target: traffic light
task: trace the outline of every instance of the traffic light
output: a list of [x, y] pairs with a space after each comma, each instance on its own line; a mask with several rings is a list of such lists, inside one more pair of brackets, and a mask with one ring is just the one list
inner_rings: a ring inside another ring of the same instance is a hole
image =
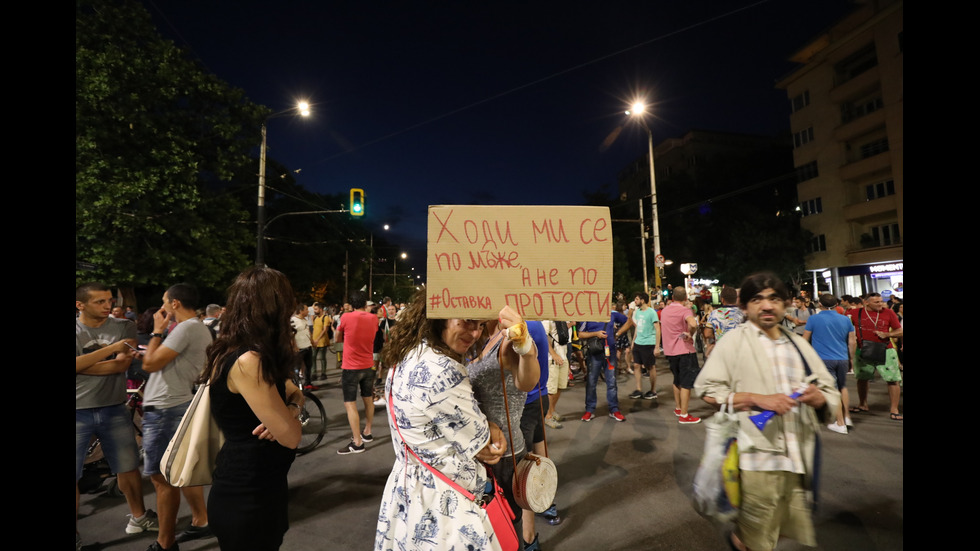
[[364, 212], [364, 193], [363, 189], [357, 188], [350, 188], [350, 211], [353, 216], [363, 216]]

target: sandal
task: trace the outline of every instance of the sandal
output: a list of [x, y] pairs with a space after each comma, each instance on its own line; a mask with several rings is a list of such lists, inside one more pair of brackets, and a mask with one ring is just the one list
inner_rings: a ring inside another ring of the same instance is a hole
[[867, 413], [871, 410], [868, 408], [862, 408], [858, 407], [854, 406], [856, 407], [851, 407], [849, 408], [849, 412], [854, 413]]
[[898, 413], [890, 413], [890, 419], [896, 421], [902, 421], [904, 420], [904, 416], [902, 414]]

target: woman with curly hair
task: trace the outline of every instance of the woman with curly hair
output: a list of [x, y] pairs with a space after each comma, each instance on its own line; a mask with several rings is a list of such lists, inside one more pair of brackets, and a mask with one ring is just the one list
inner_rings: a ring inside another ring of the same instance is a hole
[[500, 545], [485, 511], [436, 476], [420, 463], [419, 458], [480, 499], [493, 487], [485, 465], [496, 464], [507, 449], [507, 443], [499, 427], [486, 419], [476, 400], [464, 360], [484, 332], [484, 323], [478, 320], [456, 319], [427, 319], [425, 293], [420, 291], [399, 318], [384, 349], [384, 364], [392, 366], [386, 384], [391, 434], [396, 458], [380, 504], [375, 550], [407, 549], [412, 550], [448, 549], [500, 550]]

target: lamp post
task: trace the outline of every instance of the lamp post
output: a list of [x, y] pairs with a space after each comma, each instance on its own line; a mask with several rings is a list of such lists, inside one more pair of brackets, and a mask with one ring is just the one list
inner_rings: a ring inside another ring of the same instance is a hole
[[255, 265], [264, 266], [264, 235], [266, 223], [265, 200], [266, 163], [267, 143], [267, 120], [295, 112], [306, 118], [310, 115], [309, 103], [302, 101], [294, 107], [271, 115], [262, 122], [261, 131], [262, 140], [260, 150], [257, 205], [257, 244]]
[[[397, 257], [393, 262], [393, 292], [397, 285], [396, 275], [397, 269]], [[407, 259], [407, 253], [403, 252], [399, 255], [403, 260]]]
[[[373, 300], [373, 263], [374, 259], [373, 238], [373, 231], [370, 236], [370, 247], [369, 270], [369, 275], [368, 294], [369, 300]], [[387, 232], [390, 228], [389, 224], [384, 224], [383, 229]]]
[[[646, 108], [645, 104], [638, 102], [633, 105], [631, 110], [627, 110], [625, 114], [638, 118], [648, 135], [648, 148], [651, 194], [652, 218], [653, 240], [653, 250], [655, 258], [661, 254], [660, 244], [659, 223], [658, 209], [654, 163], [653, 139], [652, 132], [645, 120], [644, 115]], [[656, 268], [655, 273], [655, 286], [660, 288], [661, 284], [660, 270]], [[644, 278], [646, 287], [646, 273], [645, 250], [644, 253]]]

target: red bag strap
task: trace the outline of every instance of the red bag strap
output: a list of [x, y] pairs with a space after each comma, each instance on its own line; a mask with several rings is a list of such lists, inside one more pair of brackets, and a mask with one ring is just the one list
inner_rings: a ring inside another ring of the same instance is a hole
[[[394, 411], [393, 395], [393, 391], [389, 391], [388, 400], [388, 409], [394, 425], [407, 452], [409, 453], [434, 475], [464, 495], [469, 500], [474, 502], [478, 501], [475, 495], [447, 477], [440, 471], [421, 459], [408, 445], [400, 431]], [[393, 387], [393, 383], [394, 373], [396, 368], [392, 366], [390, 375], [389, 390]]]

